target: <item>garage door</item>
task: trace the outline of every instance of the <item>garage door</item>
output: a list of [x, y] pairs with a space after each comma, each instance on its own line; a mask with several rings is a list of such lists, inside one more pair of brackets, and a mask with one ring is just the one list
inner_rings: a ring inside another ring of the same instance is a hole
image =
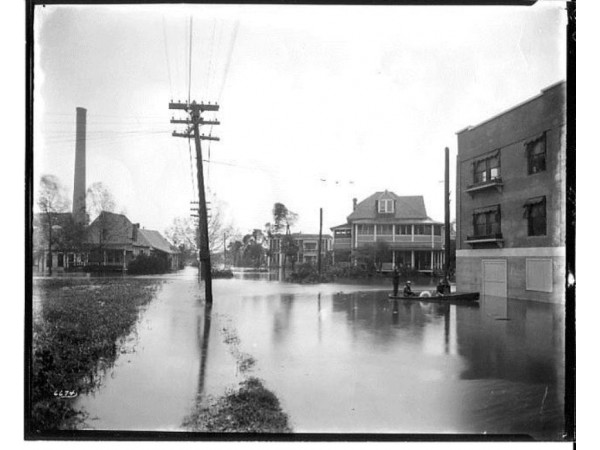
[[507, 297], [507, 264], [506, 260], [482, 260], [482, 291], [483, 295], [488, 296]]

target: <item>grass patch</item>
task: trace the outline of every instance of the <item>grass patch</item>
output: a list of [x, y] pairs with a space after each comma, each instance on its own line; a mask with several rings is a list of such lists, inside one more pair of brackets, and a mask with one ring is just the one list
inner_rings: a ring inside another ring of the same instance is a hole
[[146, 280], [125, 278], [105, 280], [99, 279], [67, 279], [38, 280], [34, 281], [34, 297], [40, 300], [34, 315], [31, 378], [31, 431], [35, 433], [60, 429], [74, 429], [84, 419], [84, 413], [73, 408], [73, 399], [67, 397], [90, 392], [100, 386], [102, 371], [112, 366], [119, 352], [119, 344], [132, 330], [137, 320], [140, 306], [150, 302], [160, 284], [155, 280]]
[[288, 416], [282, 411], [279, 401], [273, 393], [264, 387], [261, 381], [257, 378], [252, 377], [240, 383], [239, 390], [229, 390], [222, 398], [208, 400], [208, 405], [200, 406], [186, 419], [183, 425], [190, 430], [202, 432], [267, 433], [290, 433], [292, 430], [289, 424]]

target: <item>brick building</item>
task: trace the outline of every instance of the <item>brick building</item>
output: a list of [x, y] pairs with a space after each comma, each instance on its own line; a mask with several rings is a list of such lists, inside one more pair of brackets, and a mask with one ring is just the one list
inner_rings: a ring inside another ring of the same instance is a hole
[[457, 264], [456, 275], [458, 291], [479, 291], [484, 295], [560, 303], [564, 301], [565, 270], [566, 114], [566, 82], [559, 82], [545, 89], [538, 95], [476, 126], [466, 128], [458, 132], [457, 181]]

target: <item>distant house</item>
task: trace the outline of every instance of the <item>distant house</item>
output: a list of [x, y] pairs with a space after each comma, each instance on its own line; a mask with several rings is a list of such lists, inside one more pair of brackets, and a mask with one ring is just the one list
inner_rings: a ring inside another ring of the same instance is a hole
[[141, 229], [139, 224], [133, 224], [125, 215], [102, 211], [98, 217], [88, 226], [84, 244], [88, 254], [87, 262], [89, 266], [97, 266], [105, 269], [126, 270], [129, 263], [137, 256], [141, 254], [162, 256], [168, 259], [172, 269], [177, 269], [179, 251], [166, 240], [158, 231]]
[[475, 126], [470, 126], [458, 132], [457, 191], [457, 284], [459, 289], [481, 291], [483, 295], [560, 303], [564, 301], [565, 266], [566, 144], [566, 82], [560, 82], [545, 89], [538, 95]]
[[[33, 219], [32, 251], [33, 250], [32, 261], [34, 269], [41, 272], [51, 269], [58, 272], [75, 269], [86, 264], [86, 255], [77, 239], [82, 237], [85, 230], [84, 226], [79, 227], [75, 222], [71, 213], [35, 213]], [[50, 247], [48, 239], [52, 240]]]
[[[318, 257], [319, 234], [313, 234], [291, 233], [291, 236], [298, 251], [292, 256], [297, 263], [307, 263], [316, 264]], [[285, 255], [282, 246], [282, 241], [285, 235], [281, 234], [275, 234], [270, 237], [269, 242], [269, 252], [268, 265], [281, 267], [285, 262]], [[325, 261], [326, 254], [331, 251], [333, 238], [329, 234], [321, 236], [321, 253], [322, 261]]]
[[385, 250], [381, 270], [390, 271], [396, 265], [414, 269], [427, 273], [443, 269], [444, 261], [443, 224], [433, 220], [427, 215], [423, 196], [399, 196], [392, 192], [386, 190], [377, 192], [360, 202], [353, 200], [353, 211], [347, 218], [347, 222], [341, 225], [332, 227], [334, 263], [355, 262], [357, 254], [364, 250], [378, 246]]
[[179, 249], [173, 245], [157, 231], [145, 229], [138, 229], [138, 240], [141, 244], [140, 247], [150, 249], [150, 254], [160, 256], [167, 259], [169, 262], [171, 270], [177, 270], [179, 265]]

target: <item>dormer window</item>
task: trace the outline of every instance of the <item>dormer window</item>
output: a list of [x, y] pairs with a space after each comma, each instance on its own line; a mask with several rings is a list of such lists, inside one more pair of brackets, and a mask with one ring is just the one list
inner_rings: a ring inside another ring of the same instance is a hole
[[380, 213], [394, 213], [394, 200], [392, 199], [382, 199], [384, 200], [379, 200], [378, 211]]

